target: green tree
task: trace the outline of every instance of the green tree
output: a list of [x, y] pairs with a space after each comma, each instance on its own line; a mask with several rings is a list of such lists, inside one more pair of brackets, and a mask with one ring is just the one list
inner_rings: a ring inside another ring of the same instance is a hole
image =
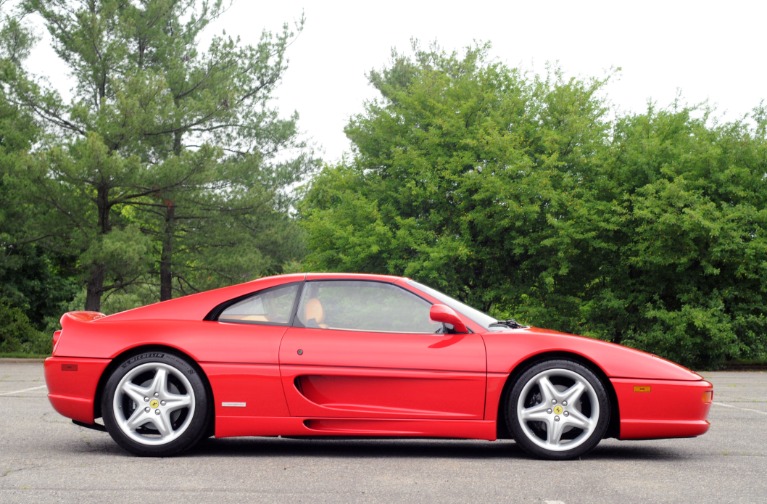
[[[200, 50], [200, 36], [211, 21], [223, 13], [222, 1], [162, 0], [127, 2], [119, 0], [24, 0], [23, 7], [41, 18], [51, 36], [54, 50], [69, 69], [76, 84], [71, 98], [66, 99], [53, 87], [27, 73], [19, 61], [3, 77], [16, 105], [33, 113], [49, 134], [21, 177], [27, 181], [28, 196], [50, 212], [40, 212], [39, 236], [51, 235], [50, 243], [75, 251], [86, 289], [85, 309], [99, 310], [103, 294], [146, 281], [146, 271], [155, 271], [161, 299], [172, 297], [175, 271], [182, 273], [202, 261], [211, 276], [231, 266], [223, 253], [190, 259], [183, 251], [212, 249], [213, 242], [200, 246], [205, 239], [218, 240], [221, 234], [200, 235], [201, 228], [227, 227], [231, 214], [260, 209], [274, 234], [278, 232], [279, 196], [316, 163], [296, 133], [296, 115], [283, 120], [271, 105], [271, 96], [285, 69], [284, 54], [292, 33], [287, 26], [277, 36], [265, 31], [257, 46], [245, 45], [225, 35], [214, 36], [207, 51]], [[253, 276], [275, 267], [275, 259], [244, 265], [239, 274]], [[255, 250], [249, 256], [264, 256], [272, 251]], [[197, 222], [180, 229], [179, 223]]]
[[486, 46], [471, 48], [461, 55], [416, 48], [411, 56], [395, 54], [390, 67], [370, 73], [370, 80], [381, 95], [350, 121], [346, 131], [354, 146], [353, 158], [337, 166], [326, 167], [310, 189], [300, 209], [310, 251], [305, 263], [313, 269], [366, 271], [410, 275], [501, 317], [513, 316], [532, 323], [640, 347], [696, 367], [715, 367], [732, 358], [767, 358], [765, 323], [767, 244], [765, 240], [767, 150], [764, 108], [757, 108], [749, 120], [718, 124], [710, 111], [673, 104], [667, 111], [650, 105], [646, 113], [613, 118], [601, 95], [605, 80], [566, 79], [556, 68], [545, 77], [531, 77], [489, 60]]
[[[24, 239], [30, 217], [37, 210], [15, 189], [18, 185], [17, 175], [20, 167], [25, 163], [32, 145], [40, 139], [39, 131], [32, 117], [9, 101], [4, 87], [0, 86], [0, 202], [0, 306], [7, 323], [0, 325], [5, 341], [1, 346], [7, 351], [29, 350], [36, 346], [30, 342], [39, 335], [36, 330], [44, 330], [49, 319], [59, 315], [64, 303], [70, 299], [74, 292], [70, 272], [61, 269], [61, 264], [66, 262], [66, 258], [55, 255], [36, 244]], [[33, 40], [24, 32], [19, 29], [18, 21], [4, 15], [0, 21], [0, 74], [5, 73], [14, 63], [24, 59]]]
[[23, 354], [46, 354], [50, 352], [50, 337], [41, 333], [34, 328], [28, 318], [21, 309], [8, 303], [6, 299], [0, 297], [0, 353]]
[[753, 358], [766, 353], [764, 304], [767, 300], [764, 279], [767, 272], [767, 244], [765, 240], [767, 192], [764, 177], [767, 172], [767, 143], [744, 121], [716, 124], [706, 110], [675, 106], [670, 110], [657, 110], [651, 106], [646, 113], [622, 118], [616, 123], [614, 145], [615, 176], [623, 190], [624, 227], [620, 250], [620, 270], [616, 269], [611, 290], [632, 313], [632, 322], [624, 328], [612, 328], [612, 333], [621, 334], [626, 343], [653, 349], [659, 353], [695, 365], [717, 365], [733, 357]]
[[[191, 179], [183, 185], [165, 193], [162, 201], [148, 200], [137, 207], [141, 219], [146, 225], [145, 231], [155, 237], [154, 246], [158, 248], [160, 257], [168, 261], [159, 263], [161, 275], [171, 277], [169, 253], [173, 252], [172, 287], [175, 293], [187, 293], [251, 279], [255, 276], [280, 272], [284, 264], [302, 258], [303, 244], [298, 228], [289, 215], [292, 196], [280, 195], [279, 188], [305, 169], [292, 172], [276, 185], [274, 181], [258, 180], [252, 172], [253, 164], [233, 157], [211, 164], [212, 173], [201, 179], [198, 186]], [[170, 296], [171, 278], [161, 283], [161, 300]], [[213, 191], [202, 182], [212, 178], [218, 181]]]
[[572, 267], [563, 256], [559, 265], [540, 261], [535, 254], [577, 208], [570, 204], [580, 191], [589, 191], [594, 172], [604, 158], [609, 124], [602, 118], [606, 111], [597, 95], [604, 82], [568, 80], [554, 70], [547, 79], [532, 78], [498, 63], [488, 62], [488, 46], [470, 48], [463, 55], [447, 54], [436, 48], [422, 50], [416, 46], [412, 57], [395, 54], [390, 68], [370, 73], [370, 80], [382, 96], [367, 105], [365, 113], [354, 117], [345, 131], [356, 148], [351, 165], [328, 168], [315, 182], [301, 210], [311, 252], [307, 260], [313, 267], [387, 272], [412, 276], [459, 296], [479, 307], [507, 313], [510, 305], [535, 288], [544, 296], [553, 274]]

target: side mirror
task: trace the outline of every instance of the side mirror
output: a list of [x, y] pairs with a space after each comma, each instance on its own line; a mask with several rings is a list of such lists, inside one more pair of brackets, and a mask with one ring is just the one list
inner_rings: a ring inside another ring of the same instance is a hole
[[459, 333], [469, 333], [468, 329], [455, 311], [451, 308], [442, 304], [436, 304], [431, 306], [430, 313], [430, 319], [433, 321], [440, 322], [447, 325], [448, 329], [452, 329], [452, 332]]

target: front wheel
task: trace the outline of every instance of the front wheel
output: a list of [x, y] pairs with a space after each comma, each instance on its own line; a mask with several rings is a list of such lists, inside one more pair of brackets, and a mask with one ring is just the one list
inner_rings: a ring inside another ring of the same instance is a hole
[[549, 459], [572, 459], [587, 453], [595, 447], [606, 433], [610, 417], [610, 405], [604, 385], [594, 373], [579, 363], [568, 360], [549, 360], [533, 365], [522, 373], [506, 394], [506, 416], [507, 424], [517, 444], [526, 452], [537, 457]]
[[194, 367], [184, 359], [166, 352], [146, 352], [127, 359], [116, 368], [108, 379], [102, 399], [102, 416], [107, 430], [113, 439], [124, 449], [138, 456], [168, 456], [177, 454], [194, 446], [206, 432], [209, 414], [208, 400], [204, 383]]

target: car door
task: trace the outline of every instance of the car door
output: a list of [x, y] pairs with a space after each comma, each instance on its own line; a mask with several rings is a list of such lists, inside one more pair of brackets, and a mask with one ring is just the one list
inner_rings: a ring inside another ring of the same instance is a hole
[[408, 290], [387, 282], [346, 279], [314, 281], [305, 283], [294, 326], [285, 333], [280, 349], [280, 370], [290, 415], [311, 418], [350, 418], [483, 419], [486, 379], [486, 360], [483, 340], [478, 334], [441, 334], [442, 325], [429, 320], [430, 303]]

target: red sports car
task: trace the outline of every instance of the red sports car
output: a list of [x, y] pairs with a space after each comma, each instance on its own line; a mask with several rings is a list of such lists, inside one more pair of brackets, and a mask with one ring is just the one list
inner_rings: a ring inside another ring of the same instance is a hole
[[697, 436], [706, 432], [714, 388], [698, 374], [656, 356], [606, 342], [498, 320], [408, 278], [347, 274], [297, 274], [264, 278], [107, 316], [93, 312], [70, 312], [61, 317], [62, 330], [55, 332], [53, 354], [45, 361], [45, 375], [52, 407], [79, 425], [106, 430], [123, 449], [140, 456], [171, 456], [193, 447], [202, 437], [279, 436], [423, 437], [485, 439], [512, 438], [525, 452], [546, 459], [571, 459], [591, 451], [602, 438], [641, 439]]

